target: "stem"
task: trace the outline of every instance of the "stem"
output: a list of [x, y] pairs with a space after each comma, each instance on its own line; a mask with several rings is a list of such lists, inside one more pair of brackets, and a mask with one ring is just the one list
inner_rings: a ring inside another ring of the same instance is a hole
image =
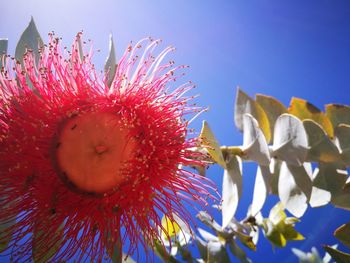
[[222, 152], [223, 155], [226, 156], [229, 154], [234, 155], [240, 156], [241, 157], [243, 156], [243, 152], [241, 148], [237, 146], [221, 146], [220, 148]]
[[[118, 220], [118, 224], [117, 227], [119, 231], [115, 232], [109, 232], [109, 236], [114, 235], [115, 237], [115, 239], [113, 249], [111, 254], [110, 255], [111, 259], [113, 263], [122, 263], [123, 259], [122, 245], [121, 238], [121, 232], [120, 223], [120, 219], [116, 219]], [[113, 238], [112, 240], [114, 240]]]

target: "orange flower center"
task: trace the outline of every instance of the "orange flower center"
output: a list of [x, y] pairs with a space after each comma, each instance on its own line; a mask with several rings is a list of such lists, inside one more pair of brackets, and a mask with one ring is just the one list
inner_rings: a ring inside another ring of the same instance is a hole
[[130, 139], [129, 130], [121, 124], [120, 118], [116, 115], [111, 113], [88, 113], [68, 120], [65, 124], [60, 135], [56, 155], [58, 165], [61, 173], [80, 190], [87, 192], [99, 193], [99, 194], [107, 192], [118, 186], [125, 180], [122, 171], [127, 161], [131, 160], [136, 145], [134, 140]]

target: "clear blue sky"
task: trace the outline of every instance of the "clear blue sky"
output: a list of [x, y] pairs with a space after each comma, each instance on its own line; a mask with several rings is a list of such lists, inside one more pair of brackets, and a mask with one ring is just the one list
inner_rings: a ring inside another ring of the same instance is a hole
[[[65, 44], [70, 45], [76, 33], [83, 29], [86, 37], [91, 38], [96, 49], [102, 49], [96, 56], [96, 67], [102, 69], [108, 48], [108, 34], [113, 32], [118, 55], [122, 52], [130, 40], [137, 40], [145, 36], [150, 36], [162, 39], [164, 44], [173, 44], [178, 50], [173, 56], [178, 64], [187, 64], [191, 66], [186, 77], [197, 84], [196, 93], [200, 94], [198, 101], [202, 106], [210, 106], [210, 111], [199, 118], [194, 125], [195, 129], [200, 130], [201, 119], [207, 119], [220, 142], [227, 145], [240, 145], [243, 137], [233, 125], [233, 105], [236, 86], [240, 86], [249, 94], [261, 93], [274, 96], [287, 105], [292, 96], [304, 98], [320, 107], [327, 103], [337, 103], [350, 104], [350, 2], [345, 0], [284, 1], [270, 0], [250, 1], [218, 0], [214, 1], [194, 0], [175, 0], [171, 1], [159, 0], [102, 0], [96, 1], [68, 0], [54, 1], [46, 0], [8, 1], [0, 0], [0, 37], [9, 38], [9, 51], [13, 54], [19, 36], [30, 20], [30, 16], [34, 17], [42, 37], [46, 39], [47, 33], [53, 30], [62, 37]], [[336, 241], [331, 234], [340, 224], [350, 221], [350, 213], [327, 207], [319, 209], [308, 210], [298, 228], [309, 239], [304, 242], [294, 242], [292, 246], [308, 250], [313, 246], [320, 248], [320, 244], [332, 244]], [[255, 262], [296, 262], [289, 248], [273, 252], [270, 245], [261, 238], [257, 252], [249, 254]], [[249, 165], [244, 167], [244, 196], [237, 213], [238, 218], [243, 216], [250, 201], [255, 174], [255, 166]], [[209, 171], [209, 176], [221, 185], [222, 170], [214, 168]], [[270, 207], [277, 200], [271, 197], [266, 207]]]

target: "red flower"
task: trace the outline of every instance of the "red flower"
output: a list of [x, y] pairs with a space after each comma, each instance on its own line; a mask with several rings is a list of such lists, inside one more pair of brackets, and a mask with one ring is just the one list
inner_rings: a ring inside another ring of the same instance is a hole
[[[145, 48], [140, 47], [148, 40], [141, 40], [135, 47], [129, 46], [119, 62], [113, 83], [108, 88], [106, 76], [102, 82], [91, 61], [91, 54], [79, 54], [79, 34], [70, 52], [61, 50], [58, 39], [51, 36], [49, 45], [42, 49], [38, 63], [29, 51], [24, 58], [24, 71], [18, 62], [13, 69], [9, 69], [10, 59], [7, 60], [7, 68], [0, 71], [0, 185], [1, 197], [0, 224], [9, 223], [0, 238], [0, 242], [13, 235], [9, 247], [12, 257], [28, 260], [32, 252], [36, 258], [45, 258], [50, 249], [58, 252], [52, 257], [55, 261], [75, 257], [79, 260], [89, 258], [101, 260], [107, 251], [114, 251], [116, 244], [116, 238], [121, 235], [122, 244], [129, 243], [128, 252], [133, 253], [140, 242], [145, 248], [152, 245], [155, 239], [160, 240], [159, 231], [162, 213], [171, 218], [174, 213], [189, 222], [190, 216], [183, 205], [183, 201], [195, 201], [204, 207], [206, 203], [208, 181], [180, 167], [195, 163], [189, 148], [195, 146], [195, 140], [187, 140], [187, 123], [183, 118], [185, 114], [196, 112], [197, 108], [187, 105], [188, 99], [182, 95], [193, 87], [189, 82], [171, 91], [169, 83], [177, 79], [178, 67], [172, 68], [173, 63], [161, 64], [164, 57], [172, 48], [167, 48], [155, 58], [151, 55], [158, 42], [150, 40]], [[136, 55], [143, 50], [141, 56]]]

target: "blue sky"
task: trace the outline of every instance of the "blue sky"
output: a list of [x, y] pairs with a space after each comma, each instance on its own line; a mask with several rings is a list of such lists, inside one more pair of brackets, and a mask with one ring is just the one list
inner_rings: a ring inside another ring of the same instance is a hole
[[[53, 31], [62, 38], [65, 45], [70, 45], [78, 31], [83, 30], [85, 37], [93, 39], [95, 49], [102, 49], [95, 57], [96, 67], [102, 69], [108, 48], [108, 34], [113, 33], [118, 56], [122, 52], [131, 39], [135, 41], [146, 36], [163, 39], [164, 45], [173, 45], [178, 49], [172, 56], [178, 64], [186, 64], [190, 66], [185, 79], [190, 79], [198, 86], [194, 93], [200, 94], [199, 105], [210, 107], [210, 111], [202, 115], [193, 125], [199, 131], [202, 119], [206, 119], [222, 144], [229, 145], [238, 145], [242, 143], [242, 136], [234, 126], [233, 119], [233, 104], [237, 84], [253, 97], [256, 92], [274, 96], [287, 106], [292, 96], [304, 98], [321, 108], [328, 103], [350, 104], [350, 2], [329, 0], [291, 1], [264, 0], [256, 1], [230, 1], [176, 0], [172, 1], [158, 0], [107, 0], [91, 1], [73, 0], [49, 1], [29, 0], [25, 1], [15, 0], [8, 1], [0, 0], [0, 38], [9, 38], [9, 53], [13, 53], [21, 33], [33, 15], [43, 39], [47, 39], [47, 33]], [[328, 207], [308, 211], [297, 229], [309, 238], [304, 242], [293, 243], [291, 247], [300, 247], [307, 250], [314, 246], [320, 248], [320, 244], [332, 244], [336, 242], [331, 233], [341, 224], [350, 221], [350, 213]], [[273, 252], [270, 245], [261, 238], [257, 252], [249, 254], [255, 262], [295, 262], [296, 258], [291, 253], [289, 248]], [[247, 164], [244, 168], [244, 195], [237, 214], [238, 218], [243, 216], [250, 202], [255, 174], [255, 167]], [[209, 177], [221, 184], [222, 172], [218, 167], [209, 170]], [[277, 201], [273, 198], [269, 198], [267, 209]]]

